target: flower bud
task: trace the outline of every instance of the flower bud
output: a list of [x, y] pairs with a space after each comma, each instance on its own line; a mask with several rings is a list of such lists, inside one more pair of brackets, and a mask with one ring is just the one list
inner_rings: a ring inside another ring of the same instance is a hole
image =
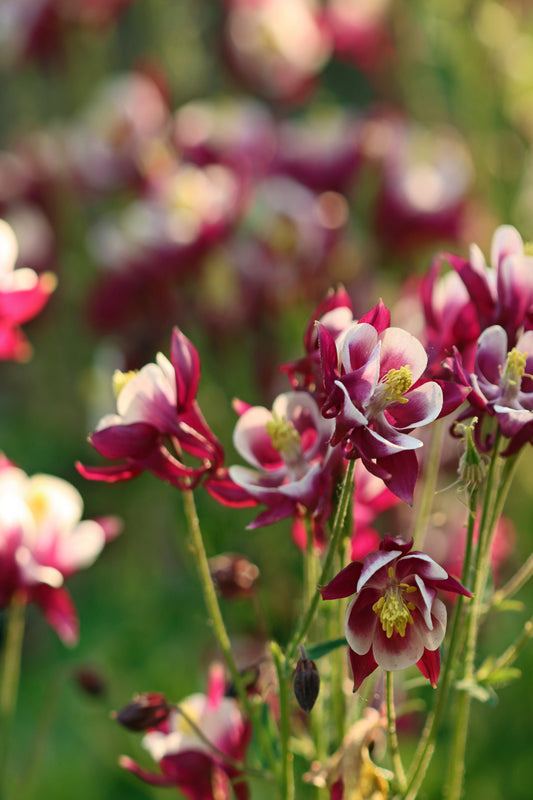
[[104, 697], [107, 692], [107, 685], [104, 676], [96, 669], [91, 666], [84, 665], [79, 667], [74, 671], [73, 676], [78, 686], [84, 693], [93, 697]]
[[113, 712], [112, 716], [123, 726], [132, 731], [143, 731], [155, 727], [167, 719], [172, 709], [163, 695], [158, 693], [146, 693], [137, 696], [127, 705], [117, 712]]
[[241, 598], [248, 598], [253, 595], [259, 576], [259, 568], [242, 555], [230, 553], [224, 553], [209, 559], [210, 572], [216, 587], [221, 595], [226, 599]]
[[314, 705], [318, 696], [320, 687], [320, 678], [318, 670], [314, 661], [306, 658], [300, 658], [297, 662], [293, 686], [295, 696], [297, 701], [300, 706], [306, 713], [310, 712]]
[[462, 440], [465, 446], [465, 449], [459, 460], [458, 471], [460, 480], [469, 491], [473, 491], [481, 486], [485, 479], [487, 468], [487, 457], [484, 453], [479, 453], [474, 443], [472, 434], [474, 428], [478, 421], [478, 417], [474, 417], [468, 425], [457, 423], [455, 429], [458, 433], [462, 434]]

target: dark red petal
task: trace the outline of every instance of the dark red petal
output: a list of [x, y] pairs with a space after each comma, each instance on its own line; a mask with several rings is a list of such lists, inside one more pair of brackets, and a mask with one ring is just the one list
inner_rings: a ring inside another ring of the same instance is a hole
[[172, 333], [171, 346], [171, 361], [175, 370], [177, 394], [177, 406], [180, 411], [188, 409], [195, 398], [197, 393], [200, 374], [200, 360], [197, 350], [179, 328], [175, 327]]
[[320, 587], [321, 596], [324, 600], [345, 598], [356, 593], [357, 584], [360, 577], [363, 565], [361, 562], [353, 561], [338, 573], [326, 586]]
[[106, 458], [115, 459], [125, 458], [140, 459], [148, 455], [158, 440], [159, 432], [153, 425], [143, 422], [138, 422], [125, 425], [113, 425], [93, 432], [90, 437], [90, 442], [100, 454]]
[[390, 326], [390, 311], [384, 304], [380, 297], [378, 304], [360, 318], [358, 323], [366, 323], [370, 324], [380, 333]]
[[406, 450], [399, 453], [377, 459], [377, 463], [379, 467], [389, 472], [390, 478], [384, 481], [387, 487], [398, 497], [410, 505], [412, 505], [415, 486], [418, 475], [418, 462], [416, 454], [414, 450]]
[[372, 651], [371, 647], [367, 654], [360, 656], [349, 649], [349, 655], [352, 671], [354, 683], [353, 691], [356, 692], [362, 684], [363, 680], [375, 670], [378, 666], [375, 660]]
[[75, 465], [78, 472], [84, 477], [89, 480], [100, 480], [111, 483], [135, 478], [143, 472], [143, 468], [138, 466], [123, 464], [125, 465], [115, 465], [103, 467], [94, 467], [86, 466], [77, 461]]
[[424, 677], [428, 679], [433, 687], [436, 688], [436, 687], [440, 672], [441, 661], [439, 649], [432, 651], [424, 648], [424, 653], [421, 659], [418, 661], [416, 665]]

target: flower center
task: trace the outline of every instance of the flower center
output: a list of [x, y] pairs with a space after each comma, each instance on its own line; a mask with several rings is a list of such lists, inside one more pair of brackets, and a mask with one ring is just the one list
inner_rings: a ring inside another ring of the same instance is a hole
[[397, 369], [390, 369], [386, 375], [377, 386], [371, 402], [372, 409], [374, 413], [382, 411], [391, 403], [396, 402], [403, 404], [408, 403], [408, 398], [403, 397], [404, 393], [409, 390], [412, 384], [412, 373], [411, 369], [407, 364]]
[[266, 431], [270, 438], [273, 446], [280, 454], [287, 467], [291, 472], [295, 473], [295, 477], [301, 477], [306, 472], [306, 466], [303, 457], [301, 438], [294, 426], [284, 417], [279, 418], [273, 415], [273, 418], [266, 423]]
[[389, 569], [389, 576], [390, 580], [384, 595], [373, 604], [372, 609], [379, 616], [383, 630], [386, 634], [387, 638], [391, 638], [395, 629], [401, 637], [405, 636], [407, 625], [413, 623], [411, 612], [415, 609], [415, 605], [411, 602], [407, 602], [404, 598], [404, 594], [409, 594], [416, 591], [416, 587], [403, 583], [397, 583], [394, 579], [394, 570], [391, 566]]
[[112, 378], [112, 388], [116, 399], [122, 390], [125, 386], [138, 372], [138, 370], [131, 370], [127, 372], [123, 372], [118, 369], [114, 371]]

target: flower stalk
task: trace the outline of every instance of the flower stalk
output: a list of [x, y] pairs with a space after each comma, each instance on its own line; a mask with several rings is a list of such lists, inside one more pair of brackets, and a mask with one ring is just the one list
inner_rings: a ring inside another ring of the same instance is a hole
[[25, 624], [25, 600], [21, 595], [15, 594], [12, 599], [8, 611], [2, 662], [0, 693], [0, 722], [1, 726], [0, 739], [0, 798], [4, 799], [6, 793], [7, 763], [14, 715], [17, 699], [20, 674], [22, 648]]

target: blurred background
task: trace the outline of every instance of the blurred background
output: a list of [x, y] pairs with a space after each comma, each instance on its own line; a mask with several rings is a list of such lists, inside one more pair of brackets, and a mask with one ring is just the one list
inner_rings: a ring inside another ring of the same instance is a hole
[[[112, 370], [138, 368], [169, 348], [171, 328], [177, 323], [199, 349], [202, 360], [200, 406], [234, 464], [232, 398], [267, 406], [287, 384], [277, 365], [302, 355], [304, 326], [329, 287], [342, 282], [350, 293], [357, 318], [382, 297], [392, 309], [394, 323], [416, 329], [420, 315], [415, 286], [441, 248], [467, 257], [469, 244], [476, 241], [489, 258], [492, 233], [499, 223], [515, 224], [526, 242], [533, 238], [533, 7], [525, 0], [414, 0], [403, 4], [379, 0], [0, 0], [0, 214], [14, 229], [20, 248], [17, 265], [56, 273], [59, 285], [44, 311], [24, 329], [35, 351], [29, 363], [0, 362], [0, 447], [28, 473], [53, 473], [71, 482], [83, 493], [86, 517], [117, 514], [125, 528], [91, 569], [73, 577], [69, 584], [81, 620], [81, 644], [68, 651], [33, 608], [28, 617], [13, 753], [21, 781], [20, 800], [164, 797], [175, 790], [151, 789], [116, 766], [123, 751], [148, 764], [136, 736], [120, 729], [108, 716], [139, 691], [163, 691], [172, 701], [204, 688], [208, 664], [216, 654], [186, 544], [180, 493], [148, 475], [114, 486], [83, 481], [73, 463], [102, 463], [85, 438], [102, 415], [113, 410]], [[209, 552], [241, 552], [259, 566], [258, 598], [222, 601], [229, 629], [244, 654], [256, 648], [258, 608], [270, 634], [285, 642], [297, 617], [301, 583], [300, 553], [290, 539], [289, 522], [247, 533], [252, 511], [224, 509], [199, 491], [198, 504]], [[496, 701], [474, 705], [465, 797], [529, 799], [533, 772], [530, 758], [533, 651], [521, 655], [522, 680], [500, 690]], [[515, 543], [501, 566], [503, 580], [530, 554], [531, 490], [526, 457], [507, 511], [514, 524]], [[527, 614], [500, 612], [484, 632], [483, 651], [500, 653], [519, 634]], [[440, 798], [444, 765], [436, 758], [423, 797]], [[401, 534], [410, 512], [380, 522], [382, 531]], [[533, 595], [526, 587], [519, 597], [526, 603]], [[441, 485], [454, 481], [453, 466]]]

